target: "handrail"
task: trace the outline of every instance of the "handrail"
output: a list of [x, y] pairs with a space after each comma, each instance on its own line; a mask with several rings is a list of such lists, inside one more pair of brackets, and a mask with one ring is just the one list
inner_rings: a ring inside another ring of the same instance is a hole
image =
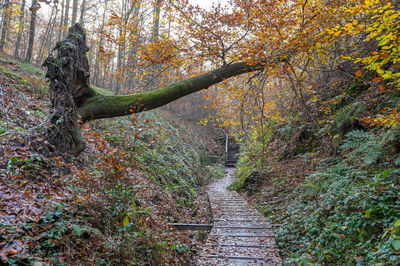
[[224, 129], [222, 128], [218, 128], [221, 129], [223, 131], [226, 137], [225, 146], [225, 161], [227, 161], [228, 157], [228, 143], [229, 139], [228, 135]]

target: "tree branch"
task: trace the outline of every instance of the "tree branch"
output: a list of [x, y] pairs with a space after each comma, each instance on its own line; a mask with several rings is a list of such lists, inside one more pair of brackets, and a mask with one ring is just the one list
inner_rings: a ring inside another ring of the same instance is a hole
[[264, 65], [260, 64], [254, 66], [241, 62], [225, 66], [195, 77], [152, 91], [138, 94], [124, 95], [109, 96], [98, 94], [89, 98], [77, 109], [82, 121], [87, 121], [102, 118], [107, 118], [127, 115], [152, 109], [159, 107], [192, 93], [205, 89], [228, 78], [242, 74], [262, 69]]

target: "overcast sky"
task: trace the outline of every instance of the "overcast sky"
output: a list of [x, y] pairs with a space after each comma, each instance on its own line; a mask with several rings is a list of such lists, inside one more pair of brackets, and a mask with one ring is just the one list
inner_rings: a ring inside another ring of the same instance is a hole
[[193, 5], [197, 5], [196, 4], [204, 8], [209, 8], [214, 3], [221, 3], [223, 5], [227, 4], [228, 0], [190, 0], [190, 1]]

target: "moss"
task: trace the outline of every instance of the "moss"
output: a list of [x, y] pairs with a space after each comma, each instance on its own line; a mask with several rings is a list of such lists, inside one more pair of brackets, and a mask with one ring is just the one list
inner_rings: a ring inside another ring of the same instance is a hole
[[241, 62], [225, 66], [220, 68], [186, 80], [149, 92], [139, 94], [129, 95], [106, 96], [97, 94], [96, 96], [90, 98], [79, 108], [79, 112], [82, 117], [83, 121], [104, 118], [122, 116], [136, 112], [139, 112], [156, 108], [162, 106], [180, 98], [200, 90], [205, 89], [227, 78], [241, 74], [257, 70], [259, 68], [252, 66], [250, 66], [243, 62]]
[[30, 64], [24, 63], [20, 63], [18, 67], [21, 72], [28, 74], [40, 75], [41, 76], [45, 74], [45, 71], [42, 70]]
[[60, 47], [61, 50], [64, 50], [73, 49], [73, 46], [70, 44], [62, 44]]
[[75, 37], [77, 39], [81, 39], [82, 38], [81, 34], [75, 32], [71, 32], [69, 33], [68, 34], [67, 39], [71, 39], [71, 36]]
[[93, 85], [90, 85], [90, 88], [94, 90], [96, 94], [106, 96], [112, 96], [115, 94], [112, 91], [105, 89], [97, 87]]
[[82, 23], [76, 23], [75, 25], [79, 27], [83, 32], [85, 35], [86, 33], [86, 31]]
[[191, 85], [186, 82], [179, 82], [179, 83], [153, 91], [143, 93], [127, 95], [119, 95], [113, 96], [109, 91], [91, 86], [97, 94], [96, 96], [89, 99], [84, 106], [80, 108], [79, 112], [84, 120], [89, 119], [93, 117], [98, 118], [102, 118], [120, 116], [126, 115], [132, 113], [153, 109], [166, 104], [182, 96], [187, 91], [187, 87]]

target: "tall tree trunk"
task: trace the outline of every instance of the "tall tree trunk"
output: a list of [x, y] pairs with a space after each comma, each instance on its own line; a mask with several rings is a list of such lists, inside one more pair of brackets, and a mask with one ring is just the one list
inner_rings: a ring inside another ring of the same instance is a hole
[[20, 47], [24, 25], [24, 19], [26, 0], [22, 0], [21, 6], [19, 19], [18, 26], [17, 37], [14, 54], [14, 57], [19, 59], [20, 55], [19, 54]]
[[65, 0], [63, 0], [61, 4], [61, 14], [60, 21], [59, 25], [58, 32], [57, 42], [60, 42], [63, 37], [64, 31], [63, 27], [64, 19], [64, 12]]
[[131, 36], [131, 41], [130, 46], [128, 66], [129, 74], [127, 80], [127, 88], [130, 90], [135, 84], [135, 70], [137, 62], [137, 49], [139, 44], [139, 40], [142, 26], [142, 21], [139, 17], [140, 9], [140, 3], [138, 3], [136, 7], [135, 5], [134, 15], [136, 26], [133, 33], [130, 33], [133, 35], [133, 39]]
[[57, 13], [57, 9], [56, 7], [56, 11], [50, 31], [49, 39], [47, 47], [47, 55], [49, 55], [50, 54], [53, 42], [53, 38], [55, 26], [57, 19], [58, 11]]
[[[101, 48], [103, 45], [104, 38], [104, 34], [105, 20], [106, 10], [103, 10], [102, 21], [102, 23], [99, 32], [99, 41], [96, 53], [96, 56], [94, 70], [94, 83], [96, 86], [100, 86], [99, 81], [100, 83], [100, 71], [101, 63], [99, 57], [99, 56], [101, 52]], [[107, 4], [108, 0], [105, 1], [105, 7]]]
[[68, 26], [69, 20], [69, 12], [70, 0], [65, 0], [66, 2], [64, 18], [63, 25], [63, 37], [64, 39], [67, 33], [67, 30], [66, 30]]
[[71, 24], [74, 25], [76, 23], [77, 19], [77, 15], [79, 0], [73, 0], [72, 11]]
[[4, 8], [3, 12], [2, 25], [1, 29], [0, 46], [0, 52], [4, 52], [4, 48], [8, 31], [8, 25], [10, 18], [10, 10], [9, 8], [11, 3], [7, 0], [3, 3]]
[[[160, 10], [161, 0], [156, 0], [153, 12], [153, 25], [151, 38], [151, 42], [154, 43], [158, 42], [159, 37], [160, 23]], [[145, 90], [150, 90], [157, 86], [159, 82], [157, 75], [160, 69], [160, 64], [154, 63], [149, 67], [150, 69], [150, 74], [147, 80], [146, 85], [148, 89]], [[160, 56], [155, 52], [154, 51], [152, 57], [157, 58]]]
[[42, 40], [39, 51], [38, 59], [40, 60], [42, 59], [42, 55], [44, 51], [46, 43], [47, 43], [50, 33], [51, 26], [53, 22], [53, 18], [55, 9], [55, 6], [53, 6], [52, 9], [49, 21], [46, 27], [46, 29], [43, 37]]
[[31, 13], [30, 25], [29, 36], [29, 40], [28, 47], [26, 55], [24, 62], [28, 63], [32, 62], [31, 61], [33, 50], [35, 34], [36, 19], [37, 13], [37, 0], [32, 0]]
[[153, 16], [153, 26], [151, 40], [152, 42], [156, 42], [158, 41], [159, 33], [160, 15], [160, 11], [161, 0], [157, 0], [154, 7]]
[[119, 94], [119, 93], [121, 86], [122, 81], [121, 77], [123, 76], [125, 71], [122, 67], [124, 58], [123, 54], [125, 50], [126, 38], [126, 32], [127, 34], [126, 25], [127, 25], [132, 12], [135, 8], [136, 8], [134, 3], [129, 1], [123, 1], [122, 6], [122, 17], [124, 18], [122, 27], [120, 27], [119, 32], [119, 42], [117, 60], [117, 73], [115, 94]]
[[123, 33], [122, 27], [120, 27], [119, 32], [119, 40], [117, 58], [117, 64], [116, 71], [117, 71], [115, 87], [115, 93], [116, 95], [119, 94], [121, 86], [121, 78], [123, 74], [123, 71], [121, 67], [122, 65], [122, 54], [124, 46], [122, 42], [126, 41], [124, 40], [122, 40], [122, 31]]
[[80, 24], [84, 25], [84, 17], [86, 6], [86, 0], [82, 0], [80, 12]]

